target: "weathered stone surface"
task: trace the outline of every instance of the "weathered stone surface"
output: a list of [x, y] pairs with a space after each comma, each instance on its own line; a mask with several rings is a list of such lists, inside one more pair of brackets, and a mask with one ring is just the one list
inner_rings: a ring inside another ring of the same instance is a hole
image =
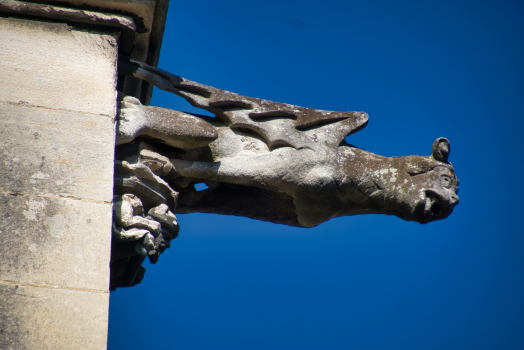
[[103, 115], [113, 118], [116, 112], [115, 103], [117, 93], [115, 89], [116, 79], [116, 69], [117, 40], [115, 35], [100, 32], [75, 29], [65, 24], [25, 20], [12, 18], [1, 18], [0, 23], [0, 45], [2, 52], [0, 59], [0, 75], [2, 79], [0, 86], [0, 101], [89, 113]]
[[12, 195], [0, 193], [0, 280], [15, 281], [47, 285], [94, 289], [107, 292], [109, 284], [109, 268], [111, 235], [110, 231], [112, 219], [111, 205], [106, 203], [97, 203], [67, 199], [20, 195]]
[[[137, 98], [126, 96], [119, 99], [119, 116], [117, 129], [119, 133], [117, 140], [117, 144], [127, 143], [132, 141], [136, 136], [145, 135], [165, 143], [170, 146], [186, 149], [197, 148], [205, 146], [215, 140], [218, 137], [216, 129], [210, 124], [199, 117], [182, 112], [159, 107], [149, 106], [143, 106]], [[150, 129], [148, 125], [154, 125], [158, 127]]]
[[135, 45], [138, 49], [133, 52], [132, 57], [141, 61], [147, 61], [150, 35], [158, 35], [158, 29], [154, 28], [154, 21], [159, 19], [154, 17], [162, 16], [155, 13], [156, 2], [160, 2], [165, 3], [165, 0], [81, 0], [41, 0], [41, 2], [53, 4], [60, 3], [64, 6], [70, 4], [76, 7], [86, 7], [90, 9], [98, 9], [103, 12], [112, 12], [129, 14], [139, 19], [138, 23], [141, 27], [139, 33], [136, 34]]
[[[212, 148], [215, 162], [171, 158], [171, 162], [178, 176], [193, 179], [193, 183], [205, 182], [210, 188], [200, 192], [180, 192], [177, 213], [197, 212], [219, 213], [245, 216], [278, 223], [304, 227], [313, 227], [335, 217], [362, 214], [381, 214], [394, 215], [408, 221], [415, 221], [423, 224], [448, 217], [457, 203], [458, 180], [451, 165], [437, 161], [431, 157], [413, 156], [388, 158], [376, 155], [345, 143], [333, 149], [327, 148], [329, 135], [322, 135], [315, 129], [319, 147], [296, 149], [292, 147], [282, 147], [268, 153], [255, 153], [241, 152], [233, 156], [215, 157], [221, 155], [221, 148]], [[245, 144], [239, 134], [230, 134], [229, 143]], [[276, 207], [280, 213], [278, 217], [272, 216]]]
[[62, 196], [109, 202], [112, 200], [114, 139], [114, 125], [111, 119], [103, 116], [67, 111], [27, 107], [29, 106], [5, 104], [0, 103], [0, 179], [0, 191]]
[[76, 290], [45, 288], [26, 285], [5, 283], [0, 281], [0, 349], [26, 350], [87, 349], [106, 349], [109, 297], [109, 293], [99, 293], [80, 290]]
[[176, 206], [178, 194], [159, 175], [170, 171], [170, 163], [168, 158], [157, 153], [153, 147], [142, 141], [124, 145], [117, 147], [115, 165], [115, 196], [113, 200], [113, 235], [111, 259], [111, 278], [110, 289], [133, 286], [141, 282], [144, 276], [145, 270], [141, 265], [147, 256], [153, 265], [158, 261], [159, 257], [170, 245], [171, 240], [178, 236], [179, 226], [176, 218], [172, 211]]
[[[397, 216], [405, 220], [415, 221], [423, 224], [448, 217], [458, 202], [458, 181], [452, 165], [448, 161], [450, 147], [448, 139], [440, 138], [434, 142], [431, 156], [384, 157], [367, 152], [345, 142], [345, 138], [367, 126], [368, 114], [361, 112], [339, 112], [318, 110], [244, 96], [201, 84], [169, 73], [140, 62], [128, 61], [119, 65], [123, 72], [148, 81], [163, 89], [184, 97], [193, 105], [215, 113], [216, 120], [207, 119], [217, 130], [218, 138], [207, 146], [194, 149], [174, 149], [160, 144], [174, 145], [178, 134], [160, 135], [167, 118], [179, 118], [176, 114], [158, 114], [157, 118], [141, 119], [148, 124], [135, 134], [163, 139], [158, 146], [160, 156], [156, 157], [161, 164], [155, 172], [180, 192], [177, 213], [202, 212], [238, 215], [295, 226], [312, 227], [338, 216], [377, 213]], [[119, 126], [133, 125], [133, 120], [122, 121], [127, 105], [120, 109]], [[192, 185], [204, 181], [209, 188], [196, 193]], [[140, 106], [134, 105], [132, 115], [139, 115]], [[131, 135], [117, 131], [117, 135], [129, 139]], [[152, 107], [142, 107], [144, 112]]]
[[[110, 7], [121, 14], [120, 4], [132, 9], [135, 4], [149, 9], [147, 25], [153, 26], [151, 19], [155, 1], [124, 1], [116, 0], [74, 4], [89, 7], [88, 11], [60, 9], [12, 1], [2, 2], [0, 12], [9, 3], [31, 10], [25, 18], [0, 17], [0, 73], [2, 80], [0, 87], [0, 349], [106, 349], [112, 209], [116, 99], [116, 69], [117, 43], [124, 44], [130, 36], [139, 49], [131, 53], [132, 57], [148, 56], [148, 42], [151, 32], [143, 30], [143, 19], [129, 12], [138, 22], [141, 34], [135, 38], [132, 20], [119, 14], [116, 28], [125, 31], [122, 35], [107, 26], [112, 16], [89, 11], [97, 11], [93, 6]], [[151, 247], [161, 247], [153, 235]], [[39, 14], [52, 20], [34, 20]], [[98, 31], [92, 26], [103, 22], [104, 26]], [[50, 1], [53, 6], [67, 1]], [[161, 29], [156, 28], [157, 40]], [[65, 19], [68, 24], [56, 22]]]
[[[40, 0], [39, 3], [47, 3], [52, 6], [58, 5], [65, 7], [70, 7], [120, 15], [124, 14], [133, 18], [137, 27], [137, 31], [133, 33], [131, 42], [133, 45], [131, 54], [126, 50], [128, 39], [124, 31], [120, 44], [119, 51], [124, 53], [139, 61], [143, 61], [157, 67], [159, 58], [163, 35], [169, 4], [169, 0]], [[128, 95], [139, 97], [144, 104], [149, 105], [153, 90], [153, 85], [138, 79], [128, 77], [121, 82], [122, 92]]]
[[57, 22], [70, 23], [78, 23], [113, 28], [117, 31], [121, 31], [120, 40], [120, 50], [127, 54], [131, 54], [133, 49], [135, 36], [137, 29], [133, 19], [127, 16], [115, 14], [108, 14], [99, 12], [69, 8], [52, 5], [47, 5], [15, 0], [3, 0], [0, 4], [0, 12], [3, 12], [23, 16], [33, 17], [53, 20]]

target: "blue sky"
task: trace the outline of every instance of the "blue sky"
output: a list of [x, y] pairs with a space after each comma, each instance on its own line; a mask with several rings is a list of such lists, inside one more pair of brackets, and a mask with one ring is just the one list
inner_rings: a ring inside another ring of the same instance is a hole
[[[171, 1], [159, 67], [195, 81], [250, 96], [327, 110], [364, 111], [371, 117], [367, 128], [347, 138], [349, 143], [384, 156], [430, 155], [432, 142], [438, 137], [448, 137], [452, 149], [450, 157], [460, 180], [460, 203], [448, 220], [422, 225], [382, 214], [337, 218], [312, 229], [299, 229], [243, 218], [204, 214], [178, 215], [182, 231], [156, 265], [144, 264], [148, 272], [139, 286], [113, 291], [110, 302], [109, 349], [404, 349], [524, 349], [524, 230], [522, 226], [523, 190], [524, 16], [524, 3], [517, 1], [260, 1], [201, 1]], [[152, 105], [200, 113], [177, 96], [156, 89]]]

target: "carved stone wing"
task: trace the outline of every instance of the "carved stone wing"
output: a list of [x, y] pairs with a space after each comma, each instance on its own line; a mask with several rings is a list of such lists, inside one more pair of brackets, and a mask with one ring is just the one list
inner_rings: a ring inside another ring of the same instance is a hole
[[[271, 149], [279, 146], [286, 145], [298, 148], [310, 142], [305, 142], [299, 132], [314, 129], [324, 125], [338, 123], [337, 127], [330, 131], [330, 135], [333, 145], [337, 146], [346, 136], [362, 129], [367, 124], [368, 118], [367, 114], [360, 112], [344, 112], [320, 110], [249, 97], [194, 82], [140, 62], [130, 60], [126, 62], [120, 61], [119, 66], [121, 73], [130, 74], [137, 78], [145, 80], [164, 90], [175, 93], [189, 101], [192, 105], [209, 111], [231, 128], [242, 128], [251, 130], [264, 138]], [[274, 121], [281, 121], [277, 123], [270, 123]]]

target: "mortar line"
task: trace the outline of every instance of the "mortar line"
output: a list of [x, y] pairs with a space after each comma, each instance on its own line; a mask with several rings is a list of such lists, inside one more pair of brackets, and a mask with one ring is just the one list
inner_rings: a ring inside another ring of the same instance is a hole
[[0, 190], [1, 194], [17, 196], [21, 195], [31, 197], [41, 197], [45, 198], [62, 199], [76, 200], [78, 201], [95, 203], [100, 204], [107, 204], [111, 205], [113, 201], [104, 201], [88, 199], [75, 197], [73, 196], [52, 195], [40, 194], [34, 194], [17, 191], [16, 192], [10, 191], [6, 191]]
[[[105, 114], [101, 114], [82, 111], [72, 110], [68, 109], [54, 108], [43, 106], [34, 105], [26, 102], [21, 103], [19, 102], [4, 101], [0, 101], [0, 104], [4, 104], [21, 107], [26, 107], [33, 108], [50, 110], [57, 111], [61, 111], [79, 113], [91, 115], [96, 116], [100, 116], [109, 118], [113, 120], [117, 117]], [[116, 99], [115, 102], [116, 104]]]
[[72, 287], [56, 285], [39, 284], [33, 283], [23, 282], [7, 280], [0, 280], [0, 284], [9, 285], [18, 285], [34, 287], [41, 288], [53, 289], [70, 290], [88, 292], [103, 294], [110, 293], [108, 292], [110, 291], [87, 288], [76, 287]]

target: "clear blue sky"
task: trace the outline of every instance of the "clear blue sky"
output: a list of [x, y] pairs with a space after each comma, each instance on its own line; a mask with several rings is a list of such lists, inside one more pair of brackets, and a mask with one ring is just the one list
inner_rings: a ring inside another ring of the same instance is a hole
[[[393, 217], [374, 215], [338, 218], [312, 229], [299, 229], [242, 218], [202, 214], [178, 215], [182, 231], [156, 265], [146, 264], [146, 279], [136, 287], [118, 290], [110, 295], [109, 349], [381, 349], [424, 350], [429, 349], [524, 350], [524, 233], [523, 224], [524, 38], [524, 4], [520, 1], [377, 1], [271, 1], [171, 1], [159, 67], [198, 82], [254, 97], [328, 110], [365, 111], [371, 116], [367, 128], [348, 138], [349, 143], [384, 156], [430, 155], [432, 142], [439, 136], [451, 140], [451, 159], [460, 180], [460, 203], [448, 220], [422, 225]], [[151, 104], [199, 113], [177, 96], [156, 90]]]

